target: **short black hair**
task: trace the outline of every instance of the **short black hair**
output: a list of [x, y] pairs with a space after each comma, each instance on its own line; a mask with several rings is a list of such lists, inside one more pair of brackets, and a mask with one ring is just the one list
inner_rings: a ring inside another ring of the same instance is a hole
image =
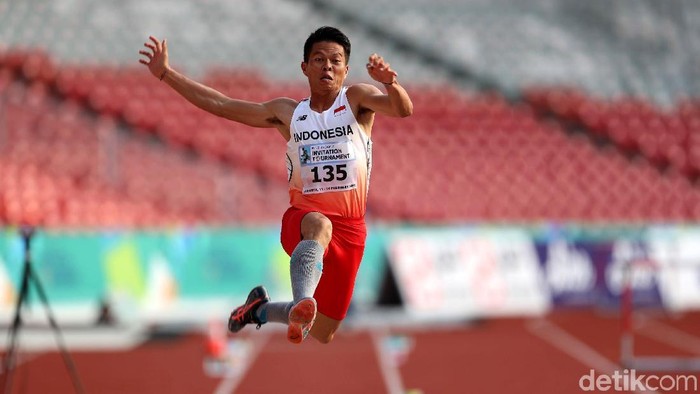
[[314, 44], [320, 42], [333, 42], [342, 46], [344, 48], [346, 65], [349, 61], [351, 50], [351, 43], [347, 36], [338, 29], [334, 27], [324, 26], [319, 28], [309, 35], [304, 45], [304, 62], [308, 64], [311, 50]]

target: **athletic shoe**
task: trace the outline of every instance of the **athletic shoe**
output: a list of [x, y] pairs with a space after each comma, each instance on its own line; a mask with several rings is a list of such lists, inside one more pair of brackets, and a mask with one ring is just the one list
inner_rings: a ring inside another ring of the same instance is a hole
[[289, 319], [288, 332], [287, 336], [289, 341], [296, 344], [300, 344], [307, 336], [316, 318], [317, 306], [315, 299], [311, 298], [304, 298], [292, 307], [289, 314]]
[[245, 303], [232, 311], [228, 323], [229, 331], [235, 333], [241, 330], [245, 325], [255, 323], [258, 330], [264, 322], [259, 320], [256, 315], [256, 311], [261, 305], [270, 301], [270, 299], [266, 290], [263, 286], [257, 286], [250, 292]]

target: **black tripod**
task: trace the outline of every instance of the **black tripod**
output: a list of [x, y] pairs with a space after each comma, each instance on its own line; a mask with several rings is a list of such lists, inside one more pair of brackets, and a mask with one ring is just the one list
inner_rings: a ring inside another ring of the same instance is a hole
[[23, 271], [20, 290], [18, 296], [13, 322], [8, 335], [8, 346], [3, 365], [3, 373], [5, 380], [3, 393], [7, 394], [11, 394], [13, 379], [13, 374], [15, 367], [15, 359], [18, 333], [22, 323], [21, 314], [22, 306], [27, 303], [29, 290], [30, 281], [33, 283], [42, 302], [45, 308], [50, 325], [54, 332], [57, 344], [62, 354], [64, 362], [70, 374], [75, 392], [83, 394], [84, 391], [74, 363], [67, 349], [59, 327], [50, 308], [47, 296], [38, 278], [33, 270], [30, 255], [30, 250], [31, 240], [35, 230], [31, 227], [23, 227], [20, 231], [23, 240], [25, 252]]

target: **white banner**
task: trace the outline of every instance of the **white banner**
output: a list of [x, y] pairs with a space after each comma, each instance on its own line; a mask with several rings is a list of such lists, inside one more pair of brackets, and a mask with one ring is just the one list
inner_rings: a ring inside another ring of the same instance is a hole
[[648, 242], [649, 258], [657, 264], [656, 269], [659, 280], [659, 287], [665, 307], [672, 310], [700, 310], [700, 229], [694, 228], [663, 228], [659, 227], [649, 231]]
[[415, 233], [403, 233], [394, 237], [389, 246], [389, 260], [404, 304], [409, 312], [429, 317], [467, 317], [542, 314], [550, 308], [550, 298], [533, 243], [526, 233], [516, 230], [481, 230], [474, 232], [453, 230]]

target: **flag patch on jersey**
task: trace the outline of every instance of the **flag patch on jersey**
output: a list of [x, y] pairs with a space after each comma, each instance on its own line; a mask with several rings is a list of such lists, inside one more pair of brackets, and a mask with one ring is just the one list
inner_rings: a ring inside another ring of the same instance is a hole
[[341, 106], [335, 109], [334, 110], [333, 112], [334, 116], [338, 116], [344, 114], [346, 110], [346, 106], [344, 105]]

